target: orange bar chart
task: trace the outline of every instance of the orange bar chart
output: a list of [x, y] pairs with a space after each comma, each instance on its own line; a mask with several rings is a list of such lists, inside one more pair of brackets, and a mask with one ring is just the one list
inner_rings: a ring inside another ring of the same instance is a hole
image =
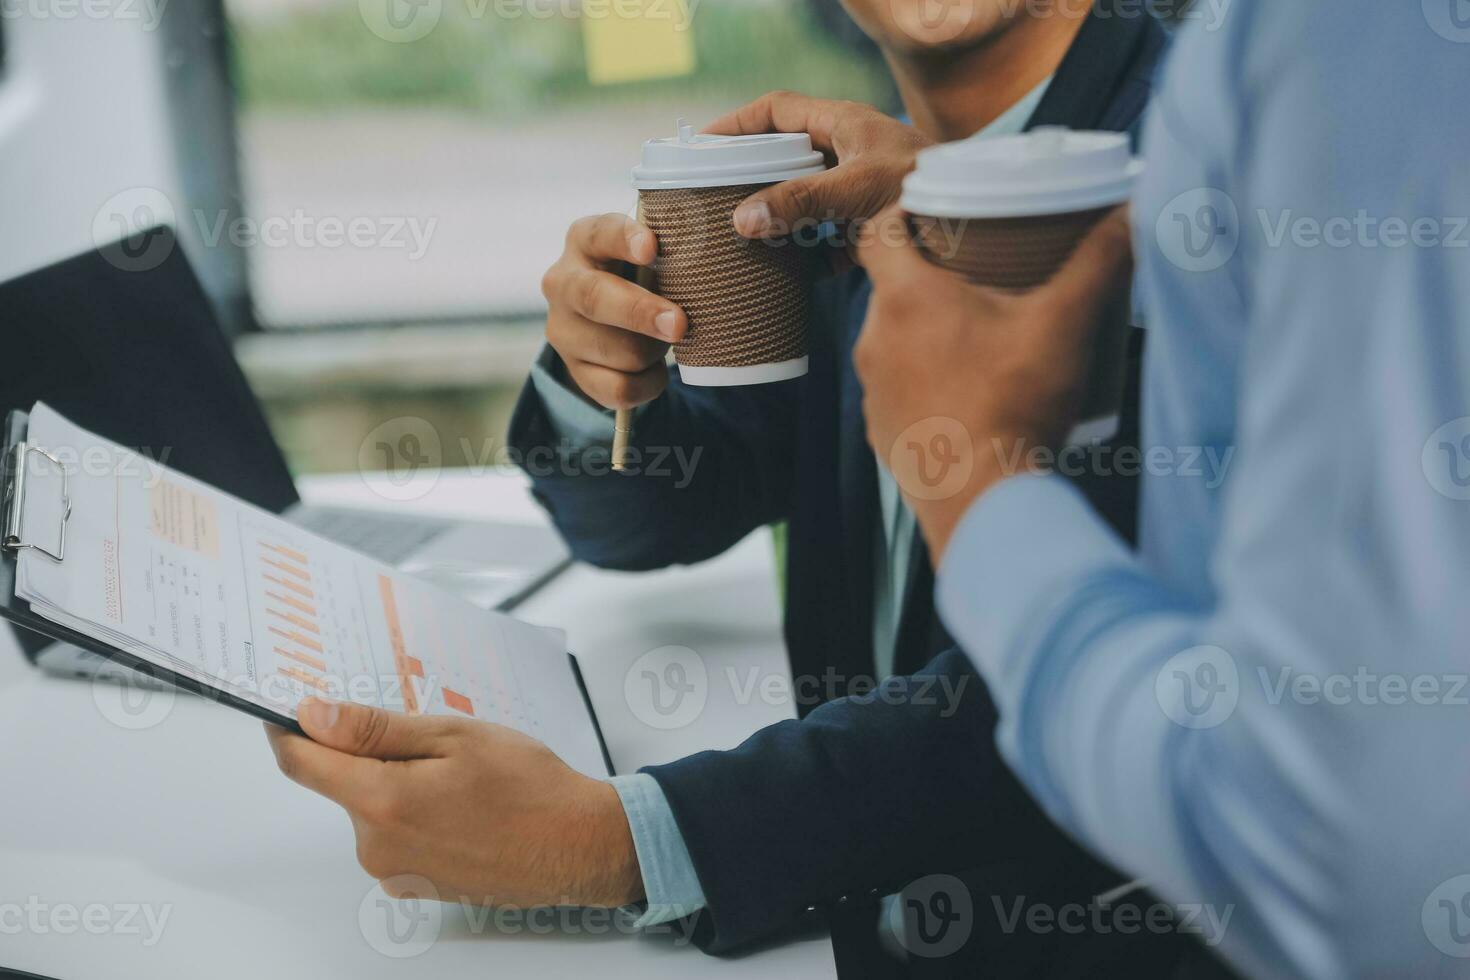
[[319, 659], [298, 651], [277, 646], [273, 648], [276, 653], [319, 672], [325, 672], [326, 668], [325, 663]]
[[267, 608], [268, 613], [312, 634], [320, 634], [320, 629], [313, 620], [293, 613], [289, 613], [273, 608]]
[[321, 691], [328, 691], [329, 689], [324, 679], [296, 668], [288, 666], [276, 668], [281, 675], [295, 680]]
[[298, 632], [286, 630], [272, 626], [268, 628], [270, 632], [277, 636], [297, 644], [317, 653], [325, 652], [322, 644]]
[[328, 689], [324, 678], [327, 668], [314, 592], [311, 587], [310, 557], [301, 550], [279, 543], [260, 541], [261, 574], [264, 582], [265, 614], [273, 620], [266, 628], [282, 642], [273, 645], [274, 654], [292, 663], [276, 668], [281, 675], [320, 690]]
[[292, 580], [284, 580], [268, 573], [263, 576], [267, 581], [297, 594], [308, 600], [315, 600], [315, 594], [312, 590], [296, 581]]
[[380, 594], [388, 629], [396, 671], [400, 681], [405, 711], [409, 714], [419, 714], [416, 692], [410, 678], [413, 674], [411, 659], [408, 654], [392, 580], [386, 575], [379, 574], [378, 578]]
[[270, 551], [280, 556], [301, 566], [309, 565], [309, 560], [307, 556], [301, 552], [278, 545], [263, 542], [262, 547], [266, 550]]
[[315, 618], [317, 614], [316, 607], [300, 599], [267, 590], [265, 594], [267, 598], [283, 604], [304, 614], [309, 617]]

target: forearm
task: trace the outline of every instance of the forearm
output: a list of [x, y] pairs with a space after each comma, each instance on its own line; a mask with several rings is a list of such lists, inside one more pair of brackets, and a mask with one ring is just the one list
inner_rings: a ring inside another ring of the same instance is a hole
[[[1297, 671], [1353, 671], [1341, 663], [1370, 664], [1388, 650], [1366, 651], [1346, 605], [1334, 618], [1320, 619], [1277, 577], [1280, 569], [1261, 563], [1214, 608], [1204, 609], [1163, 585], [1099, 524], [1077, 493], [1057, 477], [1023, 477], [997, 485], [960, 523], [938, 577], [938, 599], [945, 624], [974, 656], [998, 703], [1000, 750], [1049, 815], [1098, 853], [1177, 902], [1232, 915], [1224, 945], [1249, 972], [1265, 975], [1343, 975], [1350, 960], [1345, 953], [1389, 916], [1417, 906], [1438, 878], [1367, 872], [1351, 856], [1371, 854], [1385, 838], [1412, 826], [1413, 775], [1390, 759], [1413, 744], [1437, 745], [1443, 725], [1374, 705], [1297, 706], [1270, 686]], [[1397, 722], [1411, 717], [1424, 729], [1417, 737]], [[1351, 744], [1354, 763], [1344, 767], [1344, 746]]]
[[1134, 744], [1117, 758], [1108, 752], [1119, 736], [1117, 725], [1143, 708], [1144, 716], [1130, 738], [1147, 737], [1150, 755], [1168, 729], [1149, 726], [1155, 719], [1170, 724], [1147, 685], [1149, 704], [1136, 703], [1130, 681], [1157, 673], [1156, 657], [1188, 649], [1202, 629], [1202, 612], [1147, 577], [1123, 544], [1096, 519], [1079, 493], [1058, 477], [1023, 476], [997, 483], [958, 521], [937, 578], [937, 602], [945, 624], [970, 653], [990, 685], [1002, 720], [997, 734], [1002, 751], [1049, 812], [1074, 832], [1134, 868], [1138, 859], [1165, 866], [1174, 855], [1175, 831], [1160, 827], [1152, 808], [1168, 795], [1167, 775], [1154, 766], [1123, 766], [1142, 748]]

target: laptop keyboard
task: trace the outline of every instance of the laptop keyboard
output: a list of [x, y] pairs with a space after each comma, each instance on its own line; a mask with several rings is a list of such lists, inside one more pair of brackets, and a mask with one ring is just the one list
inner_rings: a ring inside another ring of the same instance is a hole
[[288, 514], [289, 518], [301, 526], [333, 541], [361, 552], [389, 564], [398, 564], [451, 527], [452, 523], [440, 519], [404, 517], [381, 513], [338, 508], [303, 507]]

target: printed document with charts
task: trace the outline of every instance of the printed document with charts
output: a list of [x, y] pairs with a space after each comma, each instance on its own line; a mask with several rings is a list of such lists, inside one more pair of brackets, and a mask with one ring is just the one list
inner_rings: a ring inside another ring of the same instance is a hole
[[27, 465], [22, 529], [24, 540], [54, 542], [65, 521], [65, 557], [60, 563], [34, 550], [19, 552], [15, 591], [34, 613], [151, 663], [290, 719], [304, 696], [315, 694], [417, 714], [458, 715], [506, 725], [541, 740], [578, 772], [606, 776], [599, 737], [559, 631], [541, 629], [473, 605], [453, 594], [302, 530], [288, 522], [72, 425], [42, 403], [30, 415], [27, 444], [51, 454], [64, 470], [71, 511], [66, 517], [61, 469], [36, 453]]

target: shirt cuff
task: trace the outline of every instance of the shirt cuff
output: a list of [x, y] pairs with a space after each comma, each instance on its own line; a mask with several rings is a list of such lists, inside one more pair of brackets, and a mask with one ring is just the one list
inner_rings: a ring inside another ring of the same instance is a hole
[[936, 579], [936, 603], [942, 620], [992, 686], [1027, 676], [1026, 665], [1015, 662], [1037, 649], [1031, 633], [1052, 621], [1049, 611], [1071, 599], [1070, 586], [1103, 569], [1129, 565], [1132, 555], [1095, 513], [1081, 492], [1064, 477], [1051, 475], [1014, 475], [988, 490], [968, 510], [951, 536]]
[[647, 907], [633, 924], [637, 928], [646, 928], [689, 916], [705, 908], [706, 900], [686, 845], [662, 789], [653, 777], [644, 773], [611, 777], [608, 781], [618, 794], [630, 826], [644, 884]]
[[547, 345], [532, 364], [530, 378], [545, 407], [548, 419], [557, 438], [564, 440], [574, 450], [611, 445], [614, 432], [614, 414], [610, 411], [593, 406], [560, 380], [555, 352]]

